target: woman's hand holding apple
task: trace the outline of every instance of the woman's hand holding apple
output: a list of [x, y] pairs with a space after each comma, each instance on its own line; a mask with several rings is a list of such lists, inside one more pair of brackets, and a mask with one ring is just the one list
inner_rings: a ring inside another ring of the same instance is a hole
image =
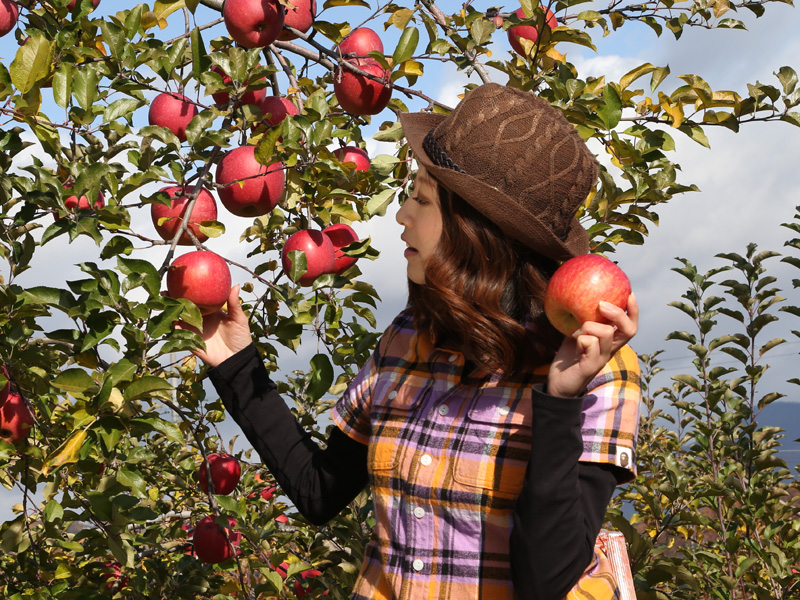
[[563, 397], [576, 397], [582, 395], [589, 383], [609, 361], [615, 352], [630, 341], [637, 332], [639, 311], [634, 293], [629, 295], [626, 311], [612, 304], [605, 302], [599, 302], [599, 312], [610, 323], [606, 324], [586, 320], [573, 335], [565, 338], [551, 365], [548, 377], [547, 390], [548, 395]]
[[[211, 367], [215, 367], [238, 352], [249, 346], [252, 342], [248, 319], [241, 307], [239, 296], [239, 286], [235, 285], [231, 289], [227, 303], [227, 312], [220, 310], [203, 316], [203, 330], [199, 333], [207, 346], [205, 350], [199, 349], [192, 352], [207, 365]], [[194, 329], [185, 324], [180, 324], [177, 326], [188, 329]]]

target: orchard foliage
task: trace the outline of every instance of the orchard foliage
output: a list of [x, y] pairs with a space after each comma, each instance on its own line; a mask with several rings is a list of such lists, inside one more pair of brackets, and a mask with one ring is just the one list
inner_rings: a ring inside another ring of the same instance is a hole
[[[713, 90], [700, 75], [681, 75], [675, 83], [667, 66], [644, 63], [617, 80], [582, 76], [567, 58], [571, 47], [594, 47], [593, 36], [612, 35], [635, 20], [678, 39], [686, 28], [744, 28], [740, 13], [764, 14], [772, 1], [618, 2], [594, 11], [575, 1], [550, 2], [558, 27], [545, 26], [544, 8], [529, 0], [507, 6], [478, 8], [475, 3], [321, 1], [311, 30], [263, 48], [237, 48], [223, 27], [220, 0], [159, 0], [149, 4], [56, 0], [18, 0], [17, 50], [0, 62], [0, 254], [6, 266], [0, 271], [0, 358], [13, 392], [21, 395], [36, 423], [25, 440], [0, 442], [0, 483], [20, 495], [14, 518], [0, 526], [0, 585], [6, 597], [253, 598], [311, 596], [348, 597], [372, 522], [367, 493], [324, 528], [309, 527], [270, 486], [255, 457], [244, 454], [241, 480], [230, 496], [201, 492], [197, 470], [209, 453], [234, 451], [217, 427], [225, 415], [220, 401], [204, 389], [204, 371], [187, 352], [203, 343], [190, 329], [175, 329], [176, 319], [200, 327], [202, 314], [191, 302], [164, 296], [166, 274], [185, 231], [195, 246], [223, 254], [239, 282], [256, 341], [270, 371], [277, 372], [280, 349], [316, 348], [307, 368], [279, 378], [280, 391], [294, 403], [299, 421], [324, 440], [320, 419], [370, 353], [379, 335], [374, 312], [380, 299], [356, 265], [341, 274], [323, 274], [310, 286], [297, 286], [307, 267], [303, 253], [295, 253], [291, 272], [284, 272], [279, 254], [289, 236], [302, 229], [370, 221], [407, 196], [412, 171], [396, 113], [409, 110], [450, 111], [433, 96], [442, 72], [471, 74], [467, 88], [489, 79], [539, 93], [562, 111], [595, 150], [611, 158], [580, 214], [598, 252], [610, 252], [620, 243], [642, 244], [661, 204], [696, 187], [680, 180], [672, 155], [678, 134], [706, 145], [705, 129], [720, 126], [734, 130], [751, 121], [783, 121], [800, 126], [800, 91], [793, 68], [779, 67], [774, 84], [742, 83], [741, 90]], [[131, 225], [154, 204], [170, 204], [164, 187], [181, 185], [189, 197], [187, 216], [203, 189], [220, 196], [215, 168], [229, 150], [250, 144], [261, 165], [281, 164], [286, 183], [279, 207], [242, 225], [219, 205], [217, 218], [199, 224], [206, 241], [182, 227], [168, 240]], [[724, 562], [743, 555], [742, 546], [718, 545], [683, 558], [660, 558], [660, 537], [636, 540], [640, 588], [654, 591], [686, 561], [720, 560], [719, 574], [709, 569], [709, 589], [722, 581], [747, 591], [753, 564], [764, 564], [762, 579], [779, 588], [788, 578], [785, 564], [770, 562], [768, 542], [731, 567]], [[369, 53], [389, 76], [365, 75], [392, 88], [387, 109], [372, 117], [347, 114], [333, 91], [338, 68], [365, 73], [338, 50], [343, 37], [362, 24], [384, 37], [385, 54]], [[723, 384], [716, 371], [705, 414], [691, 415], [699, 427], [718, 414], [768, 453], [775, 436], [746, 425], [754, 409], [744, 389], [758, 378], [750, 368], [745, 380]], [[241, 538], [231, 558], [211, 566], [192, 554], [192, 528], [209, 514], [228, 532], [231, 517]], [[56, 285], [36, 277], [37, 257], [54, 245], [86, 237], [96, 244], [92, 255], [59, 259], [79, 263], [81, 277]], [[150, 101], [161, 92], [185, 95], [198, 108], [181, 141], [169, 127], [145, 124]], [[744, 515], [747, 498], [687, 489], [727, 524], [729, 512], [763, 540], [772, 540], [782, 524], [762, 530], [763, 516]], [[267, 124], [260, 106], [238, 101], [259, 90], [290, 100], [298, 110], [276, 125]], [[337, 159], [337, 148], [365, 145], [368, 138], [390, 143], [365, 172]], [[522, 42], [526, 55], [506, 54], [506, 29], [521, 23], [539, 28], [537, 43]], [[235, 224], [246, 259], [235, 259], [215, 242]], [[640, 483], [640, 524], [657, 528], [657, 509]], [[346, 246], [346, 253], [363, 261], [377, 256], [368, 238]], [[784, 472], [768, 472], [769, 461], [747, 476], [760, 475], [780, 487]], [[104, 201], [73, 207], [69, 196], [96, 198]], [[718, 436], [695, 451], [720, 453]], [[713, 486], [741, 474], [714, 471]], [[743, 272], [753, 256], [731, 261]], [[737, 350], [735, 339], [714, 344]], [[755, 464], [751, 455], [736, 458], [742, 464]], [[692, 523], [686, 539], [704, 524]], [[679, 438], [670, 452], [687, 447]], [[668, 393], [687, 396], [688, 387]]]

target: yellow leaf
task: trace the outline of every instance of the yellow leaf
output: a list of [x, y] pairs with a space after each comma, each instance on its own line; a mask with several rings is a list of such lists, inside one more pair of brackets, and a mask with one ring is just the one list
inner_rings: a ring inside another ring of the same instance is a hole
[[401, 69], [404, 75], [414, 75], [423, 76], [423, 66], [420, 62], [412, 60], [407, 60], [401, 65]]
[[46, 476], [55, 469], [67, 464], [77, 462], [80, 451], [87, 436], [87, 427], [72, 434], [61, 446], [48, 457], [42, 469], [42, 473]]
[[[185, 0], [156, 0], [153, 11], [159, 21], [164, 20], [172, 13], [185, 7]], [[166, 24], [162, 27], [162, 28], [166, 27]]]
[[546, 52], [546, 56], [552, 59], [557, 63], [561, 63], [565, 62], [566, 55], [556, 50], [555, 48], [551, 47]]
[[141, 23], [142, 27], [146, 30], [155, 26], [158, 25], [158, 18], [153, 11], [147, 11], [142, 14]]

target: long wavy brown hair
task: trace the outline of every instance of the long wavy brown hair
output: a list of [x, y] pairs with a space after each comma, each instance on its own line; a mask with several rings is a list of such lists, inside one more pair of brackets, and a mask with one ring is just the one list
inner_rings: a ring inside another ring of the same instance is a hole
[[543, 301], [547, 282], [557, 266], [556, 262], [541, 255], [505, 235], [501, 230], [458, 195], [439, 185], [439, 197], [443, 222], [442, 237], [434, 253], [426, 262], [424, 286], [409, 281], [409, 305], [417, 328], [430, 334], [437, 344], [444, 343], [464, 351], [472, 362], [488, 373], [502, 372], [505, 377], [519, 373], [523, 368], [550, 363], [564, 336], [551, 326], [544, 314]]

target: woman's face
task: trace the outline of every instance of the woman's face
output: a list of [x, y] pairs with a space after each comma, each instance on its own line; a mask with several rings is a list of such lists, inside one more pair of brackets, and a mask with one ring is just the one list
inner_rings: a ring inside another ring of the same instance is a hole
[[400, 238], [408, 245], [404, 255], [407, 260], [407, 276], [413, 282], [422, 286], [425, 282], [425, 264], [434, 251], [439, 242], [442, 232], [442, 218], [438, 193], [438, 184], [421, 165], [414, 180], [412, 195], [401, 207], [396, 216], [397, 222], [405, 228]]

